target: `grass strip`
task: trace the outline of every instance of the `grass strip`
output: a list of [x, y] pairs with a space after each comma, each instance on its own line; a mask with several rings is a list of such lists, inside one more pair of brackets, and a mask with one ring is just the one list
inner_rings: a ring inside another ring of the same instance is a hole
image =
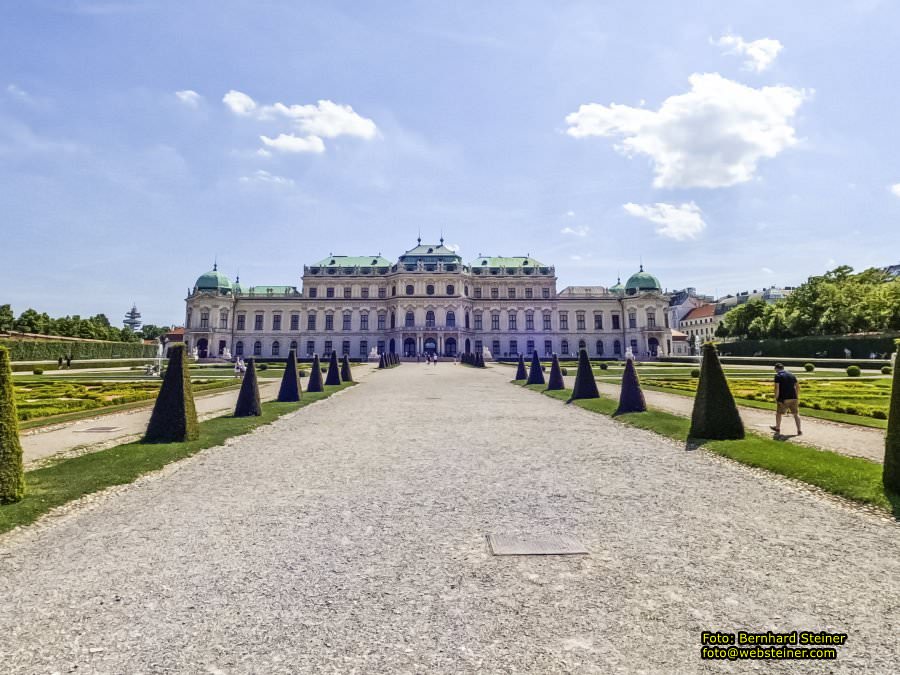
[[282, 416], [330, 396], [355, 383], [345, 383], [335, 386], [328, 386], [323, 393], [303, 393], [301, 401], [296, 403], [267, 402], [262, 404], [262, 416], [235, 418], [230, 415], [214, 418], [200, 423], [200, 436], [196, 441], [162, 444], [143, 444], [139, 442], [120, 445], [104, 450], [58, 461], [26, 473], [26, 497], [18, 503], [0, 506], [0, 533], [31, 523], [52, 509], [83, 496], [114, 486], [130, 483], [142, 475], [158, 470], [170, 463], [193, 455], [202, 450], [220, 445], [229, 438], [245, 434]]
[[[900, 518], [900, 497], [885, 492], [882, 482], [882, 464], [870, 460], [771, 439], [750, 432], [745, 439], [726, 441], [706, 441], [691, 438], [692, 447], [698, 447], [747, 465], [759, 468], [818, 487], [828, 492], [859, 503], [876, 506], [892, 513], [895, 518]], [[618, 421], [637, 428], [651, 431], [680, 442], [687, 444], [690, 419], [651, 408], [647, 412], [625, 414], [614, 418]], [[611, 416], [617, 407], [616, 400], [606, 396], [600, 398], [576, 400], [573, 404], [592, 412]], [[567, 401], [572, 390], [546, 391], [540, 384], [524, 387], [561, 401]], [[514, 381], [521, 385], [525, 381]]]

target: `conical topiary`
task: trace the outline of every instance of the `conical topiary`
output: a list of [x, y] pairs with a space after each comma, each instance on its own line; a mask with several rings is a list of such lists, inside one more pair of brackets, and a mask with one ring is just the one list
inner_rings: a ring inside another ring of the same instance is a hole
[[690, 438], [723, 440], [744, 438], [744, 427], [720, 363], [715, 346], [711, 342], [703, 345], [701, 371], [694, 403], [689, 434]]
[[278, 402], [295, 402], [300, 400], [301, 396], [301, 392], [295, 350], [290, 349], [288, 358], [277, 398]]
[[382, 353], [379, 358], [378, 368], [383, 370], [386, 366], [386, 364], [385, 355]]
[[527, 380], [528, 376], [527, 370], [524, 361], [524, 355], [520, 353], [516, 373], [515, 380]]
[[254, 359], [248, 359], [246, 371], [244, 375], [233, 416], [238, 417], [259, 416], [262, 414], [259, 390]]
[[7, 348], [0, 346], [0, 504], [17, 502], [23, 498], [25, 489], [23, 462], [23, 453], [18, 434], [18, 424], [17, 413], [13, 391], [13, 385], [10, 358]]
[[325, 382], [325, 385], [332, 386], [340, 385], [341, 381], [337, 356], [335, 351], [332, 351], [331, 353], [327, 375]]
[[556, 354], [553, 354], [550, 374], [548, 379], [547, 390], [563, 390], [565, 386], [558, 358]]
[[164, 443], [194, 440], [199, 437], [199, 426], [192, 391], [189, 371], [185, 358], [185, 343], [176, 343], [168, 347], [168, 362], [163, 382], [159, 391], [143, 441], [149, 443]]
[[[886, 489], [895, 494], [900, 495], [900, 358], [897, 358], [893, 366], [892, 389], [887, 430], [885, 441], [885, 451], [883, 471], [883, 483]], [[900, 351], [900, 339], [895, 342], [895, 352]]]
[[341, 365], [340, 379], [344, 382], [353, 382], [352, 376], [351, 369], [349, 358], [345, 353]]
[[320, 392], [324, 391], [320, 360], [317, 354], [313, 357], [313, 363], [311, 368], [306, 391], [309, 393]]
[[528, 377], [526, 384], [529, 385], [535, 385], [533, 384], [541, 385], [545, 384], [545, 381], [542, 370], [540, 360], [536, 351], [534, 350]]
[[628, 358], [626, 362], [621, 384], [619, 404], [614, 416], [627, 413], [646, 412], [646, 404], [644, 396], [640, 386], [638, 375], [633, 363], [633, 359]]
[[599, 398], [599, 394], [586, 349], [581, 349], [579, 352], [579, 358], [575, 382], [573, 388], [572, 394], [568, 400]]

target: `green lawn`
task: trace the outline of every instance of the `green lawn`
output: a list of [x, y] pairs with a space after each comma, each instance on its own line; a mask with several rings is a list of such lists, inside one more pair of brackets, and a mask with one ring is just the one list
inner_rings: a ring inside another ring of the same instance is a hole
[[256, 417], [235, 418], [230, 415], [216, 418], [200, 423], [200, 439], [182, 443], [156, 444], [131, 443], [68, 459], [58, 461], [26, 473], [26, 496], [21, 502], [0, 506], [0, 533], [33, 522], [51, 509], [83, 496], [112, 486], [130, 483], [143, 474], [158, 470], [167, 464], [192, 455], [204, 449], [220, 445], [228, 438], [244, 434], [283, 415], [322, 399], [355, 383], [326, 387], [326, 392], [314, 394], [303, 393], [301, 403], [266, 402], [262, 404], [263, 415]]
[[[900, 519], [900, 498], [886, 493], [882, 484], [882, 465], [872, 461], [776, 440], [750, 433], [743, 440], [729, 441], [707, 441], [692, 439], [688, 447], [689, 419], [662, 411], [651, 409], [644, 413], [632, 413], [615, 417], [620, 422], [651, 431], [684, 443], [686, 447], [704, 449], [745, 464], [763, 469], [804, 482], [853, 501], [878, 507], [891, 512]], [[596, 399], [577, 400], [572, 404], [595, 413], [612, 415], [617, 406], [616, 401], [608, 397]], [[565, 402], [571, 394], [570, 390], [547, 392], [537, 384], [528, 388]]]

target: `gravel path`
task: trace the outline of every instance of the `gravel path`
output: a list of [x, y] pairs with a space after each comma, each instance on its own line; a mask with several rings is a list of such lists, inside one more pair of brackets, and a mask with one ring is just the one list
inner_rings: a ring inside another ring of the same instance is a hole
[[[842, 672], [889, 673], [900, 663], [900, 526], [703, 452], [689, 452], [656, 436], [510, 385], [503, 369], [476, 370], [443, 362], [436, 367], [414, 364], [375, 373], [366, 382], [266, 427], [0, 540], [0, 660], [6, 673], [572, 672]], [[835, 662], [700, 662], [700, 630], [844, 631], [851, 636]], [[488, 533], [571, 534], [591, 550], [590, 556], [492, 557], [484, 540]]]

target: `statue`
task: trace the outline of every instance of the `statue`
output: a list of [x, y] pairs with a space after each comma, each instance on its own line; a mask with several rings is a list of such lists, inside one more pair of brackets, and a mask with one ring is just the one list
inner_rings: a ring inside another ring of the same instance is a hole
[[191, 352], [192, 358], [196, 360], [198, 357], [198, 349], [195, 344], [195, 346], [193, 346]]

